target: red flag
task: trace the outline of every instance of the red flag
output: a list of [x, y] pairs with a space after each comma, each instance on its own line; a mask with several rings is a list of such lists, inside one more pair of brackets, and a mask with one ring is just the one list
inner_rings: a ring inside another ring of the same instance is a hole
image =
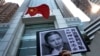
[[40, 15], [41, 13], [43, 17], [47, 19], [49, 17], [50, 11], [48, 5], [44, 4], [41, 5], [36, 7], [28, 7], [28, 9], [26, 13], [26, 14], [30, 14], [28, 15], [33, 16], [39, 13]]
[[33, 16], [37, 14], [38, 10], [37, 8], [33, 7], [28, 7], [28, 9], [26, 13], [26, 14], [30, 14], [28, 15]]

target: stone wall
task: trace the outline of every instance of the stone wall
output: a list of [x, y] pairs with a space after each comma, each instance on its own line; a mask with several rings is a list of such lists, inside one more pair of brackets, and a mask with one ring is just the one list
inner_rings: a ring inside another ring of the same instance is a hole
[[0, 0], [0, 6], [2, 6], [4, 4], [5, 0]]
[[6, 3], [1, 6], [0, 7], [0, 23], [5, 23], [9, 22], [9, 21], [19, 6], [17, 5], [19, 4], [13, 3], [7, 2], [9, 3]]
[[91, 6], [88, 0], [71, 0], [73, 3], [85, 13], [87, 14], [90, 13], [91, 9]]

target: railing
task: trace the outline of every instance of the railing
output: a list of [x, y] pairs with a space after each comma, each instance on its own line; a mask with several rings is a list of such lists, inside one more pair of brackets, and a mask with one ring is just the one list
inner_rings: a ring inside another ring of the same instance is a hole
[[86, 26], [84, 30], [87, 36], [91, 39], [91, 38], [96, 32], [100, 30], [100, 17], [96, 19], [91, 22]]

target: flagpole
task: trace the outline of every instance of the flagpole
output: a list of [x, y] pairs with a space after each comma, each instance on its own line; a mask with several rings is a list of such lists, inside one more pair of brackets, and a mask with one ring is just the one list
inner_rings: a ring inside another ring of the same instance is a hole
[[26, 12], [28, 9], [29, 5], [31, 2], [31, 0], [29, 0], [27, 5], [25, 9], [27, 10], [24, 10], [22, 17], [26, 14]]

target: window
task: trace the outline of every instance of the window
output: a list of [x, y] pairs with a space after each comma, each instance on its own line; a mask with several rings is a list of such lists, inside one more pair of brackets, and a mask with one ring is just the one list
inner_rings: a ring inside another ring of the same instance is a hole
[[66, 22], [68, 26], [77, 26], [81, 32], [83, 30], [83, 26], [84, 22], [83, 24], [80, 19], [77, 17], [68, 17], [70, 18], [66, 18]]
[[0, 27], [0, 41], [4, 36], [5, 34], [8, 29], [8, 27]]
[[36, 32], [39, 31], [51, 29], [54, 29], [55, 28], [53, 23], [43, 23], [41, 24], [36, 24], [30, 25], [26, 25], [25, 28], [22, 38], [20, 44], [18, 51], [17, 56], [32, 56], [36, 55]]

